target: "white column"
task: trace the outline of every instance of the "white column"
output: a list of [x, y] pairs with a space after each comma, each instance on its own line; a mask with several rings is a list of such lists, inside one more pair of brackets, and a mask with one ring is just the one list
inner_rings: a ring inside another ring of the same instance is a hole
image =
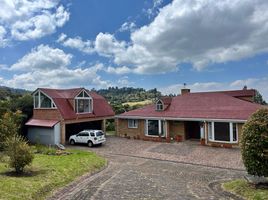
[[230, 139], [230, 142], [233, 142], [233, 123], [230, 122], [229, 125], [230, 130], [229, 128]]

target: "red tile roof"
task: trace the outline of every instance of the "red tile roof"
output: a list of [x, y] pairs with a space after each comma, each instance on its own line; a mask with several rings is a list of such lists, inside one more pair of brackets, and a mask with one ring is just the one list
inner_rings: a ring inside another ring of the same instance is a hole
[[34, 119], [30, 119], [26, 124], [26, 125], [31, 126], [35, 126], [46, 127], [50, 127], [50, 128], [57, 124], [59, 121], [57, 120], [46, 120]]
[[[61, 114], [64, 120], [65, 119], [88, 118], [101, 117], [105, 117], [114, 116], [114, 113], [111, 107], [105, 99], [105, 98], [95, 92], [90, 91], [83, 88], [65, 89], [57, 89], [39, 88], [40, 92], [41, 91], [53, 99], [53, 100]], [[77, 114], [72, 106], [69, 101], [70, 100], [74, 99], [82, 90], [84, 90], [92, 97], [93, 101], [93, 113], [91, 113]]]
[[155, 111], [155, 105], [149, 105], [143, 108], [138, 109], [124, 113], [117, 117], [146, 117], [175, 118], [180, 118], [203, 119], [224, 119], [243, 120], [247, 120], [250, 115], [258, 109], [262, 107], [261, 105], [249, 102], [233, 97], [242, 93], [239, 92], [222, 92], [211, 92], [189, 93], [173, 97], [170, 106], [166, 110], [162, 111]]

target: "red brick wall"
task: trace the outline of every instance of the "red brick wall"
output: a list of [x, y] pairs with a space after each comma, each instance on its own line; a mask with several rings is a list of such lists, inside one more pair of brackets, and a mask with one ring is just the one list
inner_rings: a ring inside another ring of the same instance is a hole
[[55, 120], [61, 120], [61, 116], [59, 111], [56, 109], [34, 109], [33, 112], [33, 117], [34, 119], [38, 119]]
[[145, 121], [143, 120], [138, 120], [138, 128], [128, 128], [128, 120], [126, 119], [116, 119], [116, 126], [117, 135], [123, 137], [137, 138], [141, 138], [144, 137], [144, 127]]

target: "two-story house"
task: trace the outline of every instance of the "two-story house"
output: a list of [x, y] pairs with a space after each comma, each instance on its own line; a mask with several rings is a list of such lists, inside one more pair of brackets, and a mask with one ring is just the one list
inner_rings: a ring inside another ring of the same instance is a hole
[[38, 88], [32, 93], [34, 102], [33, 116], [26, 124], [28, 127], [28, 134], [27, 136], [30, 142], [39, 142], [43, 144], [51, 144], [53, 145], [59, 143], [65, 144], [71, 135], [75, 134], [84, 129], [101, 129], [105, 132], [105, 120], [114, 117], [114, 113], [111, 107], [104, 98], [96, 93], [83, 88], [65, 89], [56, 89]]

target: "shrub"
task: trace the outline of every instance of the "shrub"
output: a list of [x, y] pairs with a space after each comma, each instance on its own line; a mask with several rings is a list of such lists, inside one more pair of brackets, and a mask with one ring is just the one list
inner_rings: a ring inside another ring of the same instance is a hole
[[6, 140], [6, 152], [9, 158], [9, 165], [12, 169], [13, 167], [17, 173], [22, 173], [24, 170], [25, 166], [30, 165], [32, 162], [33, 158], [33, 154], [30, 147], [27, 143], [22, 136], [15, 134], [14, 136], [10, 137]]
[[243, 161], [248, 173], [251, 175], [263, 176], [268, 177], [268, 109], [260, 109], [255, 112], [245, 124], [243, 127], [242, 134], [241, 146], [242, 154]]

